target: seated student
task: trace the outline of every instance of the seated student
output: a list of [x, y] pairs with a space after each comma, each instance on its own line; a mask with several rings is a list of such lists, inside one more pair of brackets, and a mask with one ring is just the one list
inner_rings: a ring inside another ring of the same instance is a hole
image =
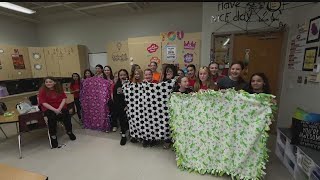
[[194, 88], [193, 88], [195, 92], [204, 91], [210, 89], [218, 90], [218, 88], [214, 83], [211, 76], [209, 68], [204, 66], [199, 69], [198, 75], [196, 81], [195, 85], [194, 83]]
[[257, 94], [261, 93], [270, 94], [270, 87], [269, 82], [265, 74], [263, 73], [256, 73], [251, 76], [250, 81], [248, 86], [245, 90], [251, 94]]
[[41, 105], [41, 109], [44, 113], [45, 115], [48, 119], [48, 123], [49, 133], [51, 137], [51, 142], [52, 148], [56, 148], [58, 147], [58, 143], [56, 134], [57, 132], [57, 121], [60, 120], [63, 122], [65, 128], [70, 140], [75, 140], [76, 136], [73, 134], [72, 129], [71, 118], [67, 109], [66, 102], [67, 97], [66, 96], [60, 83], [56, 81], [53, 77], [47, 77], [44, 79], [44, 83], [42, 87], [40, 88], [39, 93], [39, 104]]
[[217, 84], [220, 90], [221, 89], [235, 88], [235, 90], [240, 90], [245, 88], [246, 84], [246, 83], [241, 76], [242, 70], [244, 69], [244, 65], [243, 63], [239, 61], [240, 62], [233, 62], [230, 67], [229, 74], [229, 76], [226, 76], [218, 80]]
[[153, 74], [151, 69], [145, 69], [144, 72], [144, 78], [143, 82], [156, 83], [157, 83], [159, 82], [153, 79]]
[[153, 74], [153, 79], [159, 82], [160, 81], [161, 73], [157, 72], [157, 70], [158, 64], [155, 62], [151, 62], [150, 65], [150, 69], [152, 70]]
[[190, 63], [187, 67], [187, 72], [189, 83], [190, 88], [194, 88], [193, 87], [196, 81], [196, 69], [195, 65], [191, 64]]

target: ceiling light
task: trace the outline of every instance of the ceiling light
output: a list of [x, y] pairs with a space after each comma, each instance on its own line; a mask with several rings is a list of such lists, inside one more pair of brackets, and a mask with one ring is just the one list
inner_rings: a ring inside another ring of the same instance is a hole
[[0, 2], [0, 7], [2, 7], [16, 11], [28, 14], [32, 14], [36, 12], [37, 11], [34, 11], [30, 9], [20, 6], [18, 6], [18, 5], [7, 2]]
[[230, 40], [230, 38], [229, 38], [224, 42], [223, 46], [226, 46]]

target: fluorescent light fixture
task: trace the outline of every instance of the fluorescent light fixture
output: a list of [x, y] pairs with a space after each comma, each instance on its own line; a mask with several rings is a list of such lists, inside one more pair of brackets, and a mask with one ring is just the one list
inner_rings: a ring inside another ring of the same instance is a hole
[[28, 14], [32, 14], [36, 12], [37, 11], [34, 11], [30, 9], [20, 6], [16, 5], [12, 3], [6, 2], [0, 2], [0, 7], [1, 7], [9, 9], [20, 12]]
[[229, 38], [224, 42], [223, 46], [226, 46], [230, 40], [230, 38]]

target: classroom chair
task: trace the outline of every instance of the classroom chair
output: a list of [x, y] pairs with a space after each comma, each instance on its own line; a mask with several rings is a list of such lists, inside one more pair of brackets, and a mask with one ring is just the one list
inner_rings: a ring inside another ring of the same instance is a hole
[[[19, 132], [18, 139], [19, 151], [19, 155], [20, 159], [22, 159], [22, 155], [21, 142], [22, 133], [33, 131], [39, 129], [47, 128], [47, 124], [44, 118], [43, 112], [39, 111], [40, 112], [35, 112], [19, 115], [18, 120], [19, 118]], [[49, 130], [47, 131], [49, 142], [49, 144], [51, 148], [51, 140], [49, 132]]]

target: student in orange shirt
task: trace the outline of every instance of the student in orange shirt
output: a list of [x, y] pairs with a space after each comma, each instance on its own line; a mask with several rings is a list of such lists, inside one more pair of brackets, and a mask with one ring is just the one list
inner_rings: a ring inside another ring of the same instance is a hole
[[150, 65], [150, 69], [152, 70], [153, 74], [153, 80], [155, 80], [159, 82], [160, 81], [161, 73], [157, 72], [157, 70], [158, 64], [155, 62], [151, 62]]

